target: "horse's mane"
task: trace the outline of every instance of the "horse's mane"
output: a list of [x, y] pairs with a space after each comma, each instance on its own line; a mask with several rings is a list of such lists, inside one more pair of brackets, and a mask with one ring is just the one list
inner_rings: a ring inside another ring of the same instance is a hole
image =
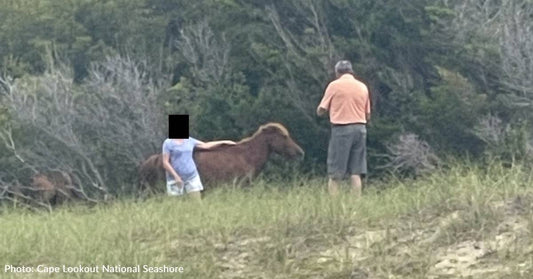
[[285, 135], [289, 136], [289, 132], [288, 131], [282, 124], [278, 123], [270, 122], [259, 127], [259, 128], [252, 136], [245, 138], [238, 142], [236, 143], [239, 144], [244, 143], [250, 141], [254, 139], [266, 129], [270, 127], [274, 127], [280, 130], [283, 135]]
[[236, 145], [228, 144], [221, 144], [217, 146], [210, 148], [206, 149], [202, 148], [197, 148], [197, 150], [208, 151], [218, 150], [223, 148], [230, 147], [238, 146], [240, 145], [251, 141], [257, 137], [266, 129], [270, 127], [274, 127], [278, 129], [284, 135], [290, 136], [288, 131], [282, 124], [278, 123], [270, 122], [259, 127], [257, 131], [251, 136], [240, 140], [240, 141], [236, 142]]

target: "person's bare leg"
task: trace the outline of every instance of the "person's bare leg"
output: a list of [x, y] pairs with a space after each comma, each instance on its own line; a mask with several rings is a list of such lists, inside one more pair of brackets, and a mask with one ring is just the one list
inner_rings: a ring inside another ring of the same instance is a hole
[[352, 188], [352, 192], [353, 192], [355, 196], [360, 197], [362, 194], [362, 181], [360, 175], [351, 175], [350, 178]]
[[200, 191], [196, 191], [194, 192], [189, 192], [188, 194], [189, 198], [190, 198], [197, 201], [201, 201], [201, 193]]
[[328, 185], [328, 191], [331, 196], [337, 196], [338, 194], [338, 182], [331, 178], [329, 178]]

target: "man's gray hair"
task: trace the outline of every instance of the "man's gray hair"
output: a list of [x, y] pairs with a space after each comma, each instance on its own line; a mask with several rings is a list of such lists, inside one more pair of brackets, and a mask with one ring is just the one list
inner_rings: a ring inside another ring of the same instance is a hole
[[353, 74], [352, 64], [347, 60], [340, 60], [342, 61], [338, 61], [335, 66], [335, 70], [336, 74], [344, 74], [349, 73]]

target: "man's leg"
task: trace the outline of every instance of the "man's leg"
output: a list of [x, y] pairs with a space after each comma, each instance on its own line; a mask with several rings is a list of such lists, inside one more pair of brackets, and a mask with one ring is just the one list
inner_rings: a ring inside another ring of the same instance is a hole
[[358, 197], [362, 195], [362, 183], [361, 174], [367, 174], [366, 151], [366, 127], [363, 125], [356, 125], [355, 130], [355, 139], [350, 151], [350, 160], [348, 164], [349, 168], [351, 187], [353, 194]]
[[353, 138], [349, 131], [350, 127], [339, 126], [337, 127], [333, 127], [331, 133], [331, 137], [328, 148], [328, 152], [327, 163], [329, 179], [328, 182], [328, 191], [331, 196], [336, 196], [339, 192], [339, 184], [342, 180], [347, 172], [347, 166], [349, 158], [349, 150], [352, 144]]
[[352, 187], [352, 191], [355, 196], [360, 197], [362, 194], [362, 183], [361, 176], [359, 175], [355, 175], [355, 174], [350, 176], [351, 185]]

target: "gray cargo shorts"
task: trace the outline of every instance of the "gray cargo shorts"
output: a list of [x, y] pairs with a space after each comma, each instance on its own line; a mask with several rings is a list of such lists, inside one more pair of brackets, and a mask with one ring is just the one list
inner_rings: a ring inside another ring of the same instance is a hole
[[331, 137], [329, 142], [327, 164], [328, 174], [330, 178], [337, 180], [343, 179], [347, 174], [352, 175], [356, 174], [359, 175], [367, 173], [366, 150], [366, 141], [367, 135], [366, 126], [363, 124], [350, 124], [346, 125], [333, 125], [331, 131]]

